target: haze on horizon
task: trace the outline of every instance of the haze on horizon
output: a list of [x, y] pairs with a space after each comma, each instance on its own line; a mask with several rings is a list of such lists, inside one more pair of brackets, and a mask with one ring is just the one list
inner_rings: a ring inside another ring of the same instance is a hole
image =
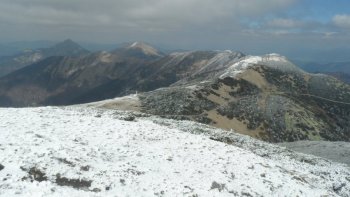
[[50, 40], [60, 41], [69, 38], [79, 42], [108, 43], [116, 43], [136, 41], [143, 41], [164, 47], [176, 49], [230, 49], [253, 53], [264, 53], [275, 52], [286, 54], [298, 51], [304, 53], [311, 50], [329, 50], [347, 48], [350, 41], [350, 1], [346, 0], [321, 1], [317, 0], [223, 0], [104, 0], [99, 1], [91, 0], [55, 0], [51, 1], [43, 0], [1, 0], [0, 5], [0, 43], [19, 41]]

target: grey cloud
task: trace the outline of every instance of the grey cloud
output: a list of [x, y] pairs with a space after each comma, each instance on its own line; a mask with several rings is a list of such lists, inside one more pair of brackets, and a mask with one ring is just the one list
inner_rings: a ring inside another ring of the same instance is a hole
[[348, 37], [341, 34], [328, 33], [338, 31], [334, 24], [337, 20], [338, 26], [345, 25], [338, 20], [333, 19], [333, 24], [323, 24], [315, 22], [307, 22], [284, 16], [283, 13], [301, 0], [0, 0], [0, 41], [17, 40], [40, 40], [44, 39], [59, 40], [70, 38], [80, 41], [100, 42], [111, 43], [138, 40], [143, 40], [148, 42], [176, 48], [201, 49], [227, 49], [266, 51], [270, 49], [277, 49], [270, 52], [277, 52], [284, 47], [301, 47], [327, 37], [328, 46], [335, 34], [342, 44]]
[[13, 23], [30, 23], [48, 25], [96, 25], [129, 26], [144, 25], [154, 27], [165, 27], [173, 25], [178, 26], [184, 26], [190, 24], [203, 24], [212, 22], [218, 20], [234, 20], [235, 16], [243, 15], [248, 16], [263, 14], [267, 12], [286, 7], [296, 0], [266, 0], [263, 2], [259, 0], [252, 0], [248, 1], [244, 0], [146, 0], [105, 0], [101, 1], [91, 0], [77, 0], [73, 1], [63, 0], [58, 1], [36, 0], [29, 0], [25, 1], [15, 0], [3, 0], [0, 4], [1, 21]]
[[[54, 39], [59, 40], [68, 37], [78, 40], [84, 40], [100, 42], [119, 42], [135, 40], [142, 40], [176, 46], [173, 47], [203, 46], [204, 41], [221, 42], [223, 37], [232, 36], [237, 37], [230, 42], [233, 42], [241, 36], [242, 30], [241, 18], [246, 17], [252, 19], [261, 17], [268, 13], [286, 9], [299, 0], [219, 0], [105, 0], [1, 0], [0, 5], [0, 27], [3, 31], [0, 39], [4, 40], [33, 39]], [[215, 43], [206, 46], [216, 46]]]

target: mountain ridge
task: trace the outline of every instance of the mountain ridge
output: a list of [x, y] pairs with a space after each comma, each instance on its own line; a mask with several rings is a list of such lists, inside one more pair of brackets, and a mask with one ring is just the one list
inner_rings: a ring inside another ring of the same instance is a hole
[[88, 54], [90, 52], [79, 45], [70, 39], [65, 40], [47, 48], [33, 49], [25, 49], [22, 53], [4, 58], [0, 63], [0, 77], [4, 76], [14, 71], [44, 59], [53, 56], [62, 56], [75, 57]]
[[[82, 56], [71, 57], [65, 56], [53, 56], [18, 70], [4, 77], [0, 78], [0, 98], [3, 102], [0, 103], [2, 106], [7, 105], [23, 106], [32, 105], [59, 105], [72, 104], [73, 100], [81, 101], [80, 96], [87, 94], [87, 92], [101, 85], [110, 83], [114, 80], [118, 80], [122, 85], [128, 78], [128, 73], [132, 73], [136, 69], [160, 57], [152, 55], [146, 55], [138, 50], [136, 52], [125, 47], [108, 52], [104, 51], [92, 53]], [[72, 42], [68, 40], [61, 44], [71, 46]], [[7, 98], [12, 98], [12, 102]], [[124, 91], [122, 88], [120, 91]]]
[[269, 54], [262, 56], [249, 56], [239, 52], [225, 51], [194, 51], [173, 53], [159, 57], [152, 54], [148, 55], [139, 50], [130, 52], [131, 45], [109, 52], [98, 52], [79, 58], [74, 57], [49, 60], [27, 67], [33, 71], [21, 70], [0, 79], [0, 105], [5, 106], [51, 105], [64, 105], [86, 103], [132, 94], [138, 92], [136, 102], [139, 107], [135, 110], [170, 118], [192, 120], [229, 130], [233, 129], [238, 132], [260, 139], [273, 142], [305, 140], [337, 140], [350, 141], [350, 107], [344, 103], [350, 103], [350, 86], [341, 82], [334, 78], [326, 75], [311, 74], [304, 71], [291, 62], [286, 57], [276, 54]]

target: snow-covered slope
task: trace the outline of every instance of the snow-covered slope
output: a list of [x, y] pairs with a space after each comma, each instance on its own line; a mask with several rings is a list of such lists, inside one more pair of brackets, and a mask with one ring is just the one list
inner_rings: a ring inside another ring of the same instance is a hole
[[158, 50], [151, 46], [143, 42], [135, 42], [133, 43], [126, 48], [129, 49], [137, 49], [141, 50], [144, 54], [152, 56], [162, 56]]
[[230, 77], [234, 77], [238, 74], [244, 72], [246, 69], [255, 65], [261, 65], [268, 66], [268, 67], [280, 70], [284, 72], [292, 72], [301, 73], [305, 72], [303, 71], [295, 65], [292, 63], [285, 57], [278, 54], [272, 53], [273, 54], [269, 54], [262, 56], [247, 56], [241, 59], [240, 61], [236, 62], [229, 67], [227, 69], [223, 74], [221, 74], [220, 78]]
[[138, 114], [78, 107], [64, 108], [45, 107], [41, 108], [11, 109], [0, 108], [0, 196], [7, 196], [171, 196], [298, 196], [350, 196], [350, 170], [343, 165], [306, 155], [295, 153], [284, 148], [265, 143], [243, 136], [191, 122], [169, 120]]

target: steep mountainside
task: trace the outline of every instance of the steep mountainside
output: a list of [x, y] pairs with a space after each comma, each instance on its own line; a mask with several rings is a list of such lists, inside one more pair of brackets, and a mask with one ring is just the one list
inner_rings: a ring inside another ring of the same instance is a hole
[[45, 48], [32, 50], [30, 49], [26, 50], [19, 54], [12, 56], [1, 58], [0, 63], [0, 77], [10, 73], [14, 71], [29, 65], [40, 61], [48, 57], [55, 56], [63, 56], [74, 57], [88, 54], [89, 52], [71, 40], [68, 39], [64, 41], [53, 46], [49, 48]]
[[151, 64], [147, 67], [145, 69], [139, 70], [137, 74], [139, 77], [137, 84], [133, 89], [145, 91], [153, 90], [157, 88], [186, 83], [193, 80], [199, 82], [206, 80], [210, 80], [216, 73], [225, 69], [231, 62], [235, 62], [240, 58], [244, 56], [243, 54], [238, 52], [224, 51], [194, 51], [190, 52], [173, 53], [163, 58], [158, 61]]
[[145, 54], [142, 48], [134, 47], [127, 47], [115, 50], [111, 52], [99, 52], [77, 57], [50, 57], [12, 73], [0, 79], [0, 106], [21, 106], [44, 105], [60, 105], [86, 102], [114, 97], [128, 91], [128, 88], [134, 83], [133, 74], [136, 70], [161, 57], [161, 54]]
[[195, 83], [184, 84], [160, 89], [139, 95], [142, 108], [144, 112], [180, 119], [190, 119], [209, 124], [228, 130], [233, 129], [241, 133], [272, 142], [303, 140], [331, 140], [350, 141], [350, 86], [326, 75], [318, 75], [306, 73], [283, 57], [276, 54], [272, 54], [261, 57], [253, 57], [247, 56], [216, 75], [212, 80]]
[[109, 52], [100, 52], [85, 56], [76, 58], [70, 57], [51, 57], [13, 73], [0, 79], [0, 106], [55, 105], [61, 105], [82, 103], [105, 99], [128, 94], [137, 91], [146, 91], [153, 90], [160, 87], [166, 87], [182, 79], [186, 79], [190, 76], [196, 79], [201, 75], [200, 79], [211, 78], [207, 73], [214, 73], [225, 68], [230, 61], [237, 61], [244, 54], [227, 51], [222, 52], [218, 51], [174, 53], [164, 57], [162, 53], [150, 46], [138, 43], [134, 43], [126, 47]]

